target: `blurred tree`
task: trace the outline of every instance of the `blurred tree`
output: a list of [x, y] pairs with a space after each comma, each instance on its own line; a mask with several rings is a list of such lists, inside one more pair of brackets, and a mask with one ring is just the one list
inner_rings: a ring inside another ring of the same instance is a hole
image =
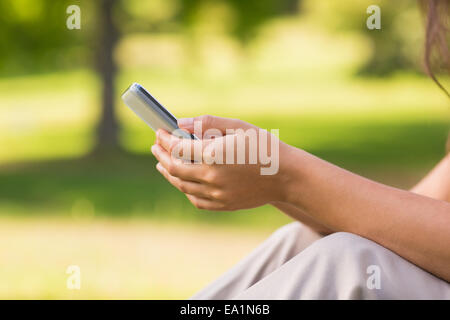
[[[337, 30], [360, 33], [372, 40], [374, 46], [373, 55], [360, 72], [367, 74], [378, 74], [383, 75], [399, 69], [410, 69], [417, 65], [417, 55], [411, 52], [420, 52], [421, 26], [415, 3], [408, 0], [380, 0], [382, 26], [381, 30], [367, 30], [365, 23], [367, 6], [373, 3], [369, 0], [346, 0], [345, 2], [332, 0], [148, 0], [62, 0], [58, 1], [46, 0], [0, 0], [0, 75], [5, 75], [94, 66], [102, 85], [101, 117], [98, 123], [96, 149], [119, 149], [118, 131], [119, 127], [114, 110], [115, 87], [114, 82], [117, 69], [113, 57], [114, 50], [121, 34], [137, 32], [164, 32], [178, 30], [182, 27], [195, 24], [199, 12], [203, 7], [213, 3], [219, 3], [229, 7], [233, 14], [231, 26], [228, 30], [245, 43], [254, 35], [260, 25], [269, 19], [282, 15], [292, 15], [301, 12], [305, 18], [311, 18], [318, 27], [329, 27], [333, 33]], [[82, 10], [82, 30], [67, 30], [65, 20], [67, 18], [66, 7], [72, 4], [78, 4]]]
[[[114, 86], [116, 67], [113, 58], [114, 49], [119, 38], [119, 34], [113, 19], [113, 10], [117, 0], [82, 1], [64, 0], [59, 1], [45, 0], [1, 0], [0, 5], [0, 74], [4, 76], [47, 71], [93, 67], [100, 79], [102, 88], [101, 115], [97, 129], [97, 140], [96, 149], [115, 149], [119, 147], [118, 136], [118, 125], [114, 110], [115, 90]], [[81, 7], [81, 30], [68, 30], [66, 26], [67, 13], [65, 8], [75, 3]]]
[[[240, 0], [235, 0], [221, 1], [219, 0], [215, 2], [222, 2], [230, 6], [234, 14], [234, 25], [232, 29], [233, 33], [242, 40], [247, 40], [252, 36], [259, 26], [267, 20], [274, 17], [285, 14], [297, 14], [300, 9], [302, 0], [248, 0], [244, 1]], [[195, 23], [196, 17], [201, 8], [211, 2], [211, 0], [182, 0], [180, 3], [179, 17], [182, 22], [187, 25], [191, 25]]]
[[[372, 42], [372, 55], [360, 69], [358, 74], [384, 76], [399, 70], [419, 70], [420, 66], [419, 60], [421, 56], [423, 44], [423, 26], [416, 1], [404, 0], [391, 1], [387, 0], [379, 0], [375, 3], [372, 0], [346, 0], [345, 2], [332, 0], [304, 0], [304, 12], [306, 17], [314, 21], [318, 27], [326, 28], [332, 32], [355, 32], [363, 35]], [[366, 13], [367, 6], [377, 4], [381, 10], [381, 30], [369, 30], [366, 25], [366, 19], [370, 15]]]
[[[161, 24], [166, 23], [172, 19], [177, 19], [184, 23], [189, 24], [197, 11], [205, 4], [207, 0], [192, 0], [180, 1], [178, 7], [179, 16], [167, 17], [165, 21], [159, 21], [156, 25], [148, 15], [151, 11], [146, 14], [141, 12], [149, 3], [141, 2], [135, 7], [124, 1], [108, 0], [100, 0], [97, 15], [99, 23], [98, 28], [99, 35], [96, 53], [97, 69], [103, 86], [102, 93], [102, 109], [101, 118], [97, 130], [97, 142], [95, 151], [103, 149], [119, 149], [118, 132], [118, 125], [114, 110], [114, 102], [115, 92], [114, 83], [116, 68], [113, 57], [113, 53], [119, 38], [118, 28], [129, 31], [157, 31]], [[282, 13], [293, 14], [297, 12], [299, 0], [250, 0], [246, 1], [230, 0], [229, 3], [238, 15], [238, 19], [234, 30], [236, 35], [244, 39], [248, 38], [257, 27], [265, 20]], [[134, 25], [140, 27], [139, 30], [127, 28], [127, 21], [133, 21]], [[116, 5], [120, 7], [121, 14], [114, 15], [114, 9]], [[136, 7], [140, 9], [133, 16], [133, 11]], [[139, 24], [139, 19], [147, 19], [144, 23]], [[120, 23], [116, 27], [114, 17]]]
[[63, 0], [59, 1], [43, 0], [0, 0], [0, 75], [14, 75], [35, 72], [42, 72], [57, 69], [80, 67], [87, 60], [88, 51], [82, 46], [86, 39], [86, 33], [77, 31], [69, 31], [66, 27], [66, 9], [69, 4], [75, 4], [79, 1]]
[[[1, 0], [0, 5], [0, 49], [0, 75], [11, 75], [67, 69], [91, 67], [96, 71], [100, 79], [102, 88], [101, 115], [97, 129], [97, 141], [95, 149], [115, 149], [119, 147], [118, 134], [118, 124], [114, 111], [115, 90], [114, 86], [116, 67], [113, 58], [114, 49], [120, 36], [113, 19], [113, 12], [116, 0], [82, 1], [64, 0], [60, 1], [44, 0]], [[68, 30], [66, 26], [66, 8], [74, 3], [81, 7], [81, 30]]]
[[117, 69], [114, 60], [113, 54], [119, 38], [119, 34], [113, 19], [113, 10], [117, 0], [99, 0], [97, 13], [98, 29], [98, 41], [96, 47], [96, 69], [101, 80], [102, 88], [101, 117], [97, 129], [97, 139], [94, 151], [106, 149], [119, 149], [118, 128], [118, 122], [115, 113], [114, 103], [115, 95], [115, 77]]

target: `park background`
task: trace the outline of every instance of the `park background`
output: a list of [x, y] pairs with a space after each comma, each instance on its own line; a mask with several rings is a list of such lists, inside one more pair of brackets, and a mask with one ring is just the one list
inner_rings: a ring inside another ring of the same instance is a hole
[[[120, 94], [133, 82], [139, 82], [178, 117], [208, 114], [242, 119], [267, 129], [279, 129], [282, 140], [367, 177], [402, 188], [409, 188], [443, 156], [448, 129], [448, 100], [422, 71], [423, 23], [416, 1], [360, 0], [126, 0], [67, 1], [33, 0], [0, 0], [0, 298], [80, 299], [133, 298], [140, 299], [187, 298], [229, 268], [278, 227], [291, 221], [271, 206], [236, 212], [207, 212], [197, 210], [155, 170], [155, 161], [150, 152], [155, 134], [120, 102]], [[381, 30], [367, 30], [367, 7], [373, 3], [381, 7]], [[81, 30], [68, 30], [66, 9], [71, 3], [81, 7]], [[75, 264], [81, 268], [81, 290], [68, 290], [66, 268]], [[448, 76], [440, 75], [441, 82], [448, 84]]]

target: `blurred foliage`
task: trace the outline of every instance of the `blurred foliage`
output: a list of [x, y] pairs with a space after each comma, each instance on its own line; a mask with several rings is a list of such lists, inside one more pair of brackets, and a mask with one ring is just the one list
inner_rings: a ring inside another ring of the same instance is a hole
[[[358, 32], [372, 43], [371, 56], [358, 72], [362, 74], [386, 75], [399, 70], [420, 70], [423, 47], [424, 26], [418, 6], [418, 2], [407, 0], [392, 1], [388, 0], [379, 0], [375, 2], [371, 0], [350, 0], [340, 1], [328, 0], [314, 1], [305, 1], [304, 9], [306, 17], [314, 21], [316, 26], [326, 28], [335, 32]], [[369, 30], [366, 25], [366, 19], [370, 15], [366, 13], [366, 8], [374, 3], [381, 8], [381, 30]]]
[[[77, 68], [89, 61], [89, 43], [86, 42], [90, 29], [79, 31], [69, 31], [66, 27], [66, 8], [71, 4], [78, 4], [82, 1], [64, 0], [55, 1], [49, 0], [1, 0], [0, 5], [0, 74], [12, 75], [22, 73], [38, 72], [58, 69]], [[84, 0], [83, 5], [87, 8], [82, 11], [82, 18], [89, 22], [92, 3]]]
[[205, 9], [212, 8], [208, 13], [211, 14], [211, 19], [214, 19], [214, 12], [221, 11], [226, 7], [230, 8], [233, 25], [230, 29], [234, 34], [244, 40], [254, 35], [256, 29], [267, 20], [285, 14], [297, 14], [301, 0], [249, 0], [245, 1], [237, 0], [220, 1], [202, 0], [187, 0], [181, 2], [180, 16], [182, 21], [188, 25], [192, 25], [196, 23], [200, 15]]
[[120, 0], [115, 11], [115, 18], [122, 32], [127, 33], [139, 32], [140, 33], [146, 32], [157, 33], [176, 30], [178, 27], [176, 23], [180, 8], [181, 0], [154, 0], [150, 1], [134, 0]]
[[[299, 17], [319, 29], [325, 29], [333, 33], [353, 33], [361, 36], [372, 44], [371, 55], [358, 72], [365, 74], [385, 75], [400, 70], [419, 70], [422, 47], [423, 28], [416, 1], [404, 0], [393, 1], [379, 0], [375, 3], [381, 7], [382, 30], [367, 30], [366, 25], [366, 8], [374, 2], [370, 0], [347, 0], [343, 1], [327, 0], [245, 0], [117, 0], [114, 15], [114, 19], [122, 35], [147, 33], [156, 34], [173, 34], [196, 35], [219, 34], [226, 41], [227, 36], [237, 39], [243, 44], [247, 45], [257, 37], [262, 27], [272, 20], [284, 16]], [[0, 75], [90, 66], [92, 59], [98, 11], [96, 1], [80, 0], [75, 1], [63, 0], [58, 1], [44, 0], [1, 0], [0, 5]], [[69, 4], [78, 4], [82, 9], [82, 30], [68, 31], [65, 25], [66, 14], [65, 10]], [[196, 46], [202, 46], [195, 41], [192, 46], [185, 48], [190, 52], [196, 51]], [[213, 47], [216, 42], [210, 41]]]

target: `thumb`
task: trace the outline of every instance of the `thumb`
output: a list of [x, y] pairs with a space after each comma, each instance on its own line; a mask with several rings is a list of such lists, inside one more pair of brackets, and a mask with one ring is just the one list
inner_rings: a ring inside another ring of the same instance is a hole
[[203, 130], [202, 132], [209, 129], [217, 129], [225, 134], [227, 129], [240, 129], [238, 128], [247, 129], [253, 127], [252, 125], [243, 121], [237, 119], [225, 118], [215, 116], [207, 115], [197, 116], [199, 117], [189, 118], [184, 118], [178, 119], [178, 124], [180, 128], [187, 130], [192, 133], [194, 132], [194, 128]]

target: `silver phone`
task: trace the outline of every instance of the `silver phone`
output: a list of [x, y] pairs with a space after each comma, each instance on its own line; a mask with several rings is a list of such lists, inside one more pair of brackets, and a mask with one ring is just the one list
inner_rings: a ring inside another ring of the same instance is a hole
[[182, 138], [198, 140], [198, 139], [195, 135], [180, 129], [177, 123], [177, 119], [154, 98], [147, 90], [137, 83], [133, 83], [122, 95], [122, 99], [129, 108], [135, 113], [148, 125], [156, 132], [159, 129], [163, 129], [176, 136]]

